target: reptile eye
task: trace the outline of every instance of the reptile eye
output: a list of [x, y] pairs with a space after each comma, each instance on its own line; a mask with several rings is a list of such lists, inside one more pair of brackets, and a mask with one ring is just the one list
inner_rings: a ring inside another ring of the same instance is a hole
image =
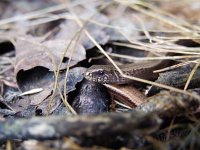
[[104, 72], [102, 71], [98, 72], [101, 74], [99, 75], [104, 75]]

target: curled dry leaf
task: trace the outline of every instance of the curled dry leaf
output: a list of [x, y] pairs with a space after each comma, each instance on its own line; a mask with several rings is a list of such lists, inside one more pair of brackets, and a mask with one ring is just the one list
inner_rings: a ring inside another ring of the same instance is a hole
[[[28, 74], [22, 74], [20, 75], [21, 79], [19, 79], [19, 86], [22, 91], [25, 91], [32, 88], [37, 87], [42, 87], [44, 90], [41, 92], [24, 98], [30, 98], [29, 106], [30, 105], [28, 108], [24, 108], [24, 107], [17, 111], [17, 115], [21, 117], [29, 117], [31, 116], [39, 113], [41, 115], [47, 115], [47, 110], [51, 97], [52, 91], [54, 86], [55, 78], [53, 73], [47, 70], [41, 68], [37, 68], [34, 70], [29, 71]], [[75, 67], [77, 68], [70, 69], [68, 76], [66, 93], [68, 93], [76, 89], [75, 85], [76, 86], [77, 82], [80, 82], [83, 78], [83, 74], [85, 70], [85, 68], [79, 67]], [[50, 113], [59, 114], [62, 112], [63, 115], [70, 114], [71, 114], [67, 108], [62, 104], [61, 103], [61, 98], [59, 93], [57, 89], [51, 103]], [[61, 73], [60, 74], [58, 83], [62, 93], [63, 95], [64, 91], [63, 93], [64, 87], [63, 89], [64, 84], [65, 72]], [[20, 106], [21, 101], [16, 101], [18, 102]], [[25, 100], [23, 98], [23, 104]], [[27, 73], [27, 72], [26, 70], [25, 73]]]
[[[52, 72], [53, 68], [53, 62], [55, 62], [55, 67], [58, 68], [59, 64], [62, 60], [61, 70], [66, 69], [68, 62], [69, 57], [72, 55], [72, 60], [71, 58], [70, 66], [76, 65], [81, 60], [85, 59], [85, 50], [82, 46], [75, 42], [72, 42], [70, 46], [65, 55], [64, 52], [67, 48], [70, 41], [58, 40], [47, 41], [42, 43], [39, 43], [30, 38], [29, 40], [20, 38], [18, 38], [15, 46], [16, 48], [16, 59], [15, 72], [17, 80], [19, 87], [23, 92], [37, 88], [43, 88], [43, 91], [39, 93], [30, 96], [31, 105], [37, 105], [41, 103], [44, 99], [49, 98], [53, 89], [54, 85], [55, 79], [54, 73]], [[75, 84], [81, 81], [83, 77], [82, 75], [83, 69], [78, 70], [74, 69], [69, 71], [69, 78], [67, 83], [68, 91], [75, 89]], [[55, 103], [53, 101], [51, 106], [55, 106], [50, 110], [55, 110], [60, 103], [59, 99], [58, 101], [59, 95], [56, 100], [54, 97]], [[64, 83], [65, 74], [63, 71], [62, 76], [60, 73], [59, 81], [59, 85]], [[41, 107], [46, 109], [48, 104], [47, 102], [44, 102]], [[55, 96], [59, 94], [57, 90]], [[62, 62], [63, 55], [65, 56]], [[78, 79], [76, 74], [78, 73]], [[72, 78], [73, 82], [70, 81]]]
[[[75, 67], [77, 68], [70, 69], [67, 80], [66, 90], [66, 94], [67, 94], [72, 91], [76, 89], [76, 87], [75, 87], [78, 82], [82, 81], [84, 77], [83, 75], [86, 69], [82, 67]], [[51, 113], [58, 108], [59, 109], [63, 109], [58, 107], [61, 103], [61, 98], [59, 93], [57, 89], [51, 105], [50, 113]], [[48, 97], [43, 101], [41, 103], [38, 107], [38, 109], [41, 109], [43, 114], [47, 115], [47, 107], [51, 98], [51, 97], [52, 96]], [[64, 90], [65, 71], [64, 73], [60, 73], [59, 80], [59, 86], [61, 90], [61, 91], [63, 95], [65, 88]], [[48, 89], [49, 93], [53, 90], [54, 81], [54, 80], [49, 84], [51, 84], [51, 88], [52, 90]], [[40, 95], [39, 94], [34, 97], [36, 99], [34, 100], [40, 99]], [[66, 112], [64, 113], [68, 113], [70, 112]]]
[[[44, 99], [46, 101], [41, 108], [45, 108], [46, 110], [50, 97], [49, 97], [52, 93], [52, 91], [54, 87], [55, 79], [54, 73], [47, 70], [47, 69], [41, 67], [37, 67], [34, 69], [30, 70], [23, 72], [25, 71], [20, 71], [17, 77], [19, 88], [23, 91], [27, 91], [36, 88], [42, 88], [43, 90], [42, 92], [32, 95], [28, 96], [31, 100], [31, 105], [37, 105], [41, 103]], [[75, 67], [77, 68], [70, 69], [67, 80], [67, 93], [74, 90], [77, 83], [78, 82], [82, 81], [85, 68], [79, 67]], [[62, 93], [64, 89], [63, 90], [65, 76], [65, 72], [61, 73], [59, 75], [58, 84], [61, 89]], [[60, 92], [56, 91], [54, 101], [57, 101], [54, 109], [60, 104], [60, 99], [59, 93]], [[51, 105], [54, 106], [54, 104]], [[57, 103], [58, 102], [59, 100], [59, 103]]]
[[[17, 39], [15, 47], [16, 49], [16, 60], [15, 71], [16, 75], [21, 70], [28, 70], [33, 68], [39, 66], [46, 68], [48, 68], [51, 72], [53, 69], [53, 62], [55, 62], [55, 67], [58, 68], [59, 63], [62, 61], [61, 69], [66, 69], [68, 62], [68, 60], [72, 53], [72, 59], [70, 63], [70, 67], [76, 64], [80, 61], [84, 59], [85, 59], [85, 50], [82, 46], [75, 42], [72, 42], [68, 50], [67, 48], [70, 43], [70, 41], [59, 40], [55, 40], [47, 41], [43, 43], [39, 43], [30, 38], [29, 40], [22, 38], [19, 39]], [[63, 55], [66, 49], [67, 49], [67, 51], [64, 57], [63, 61], [62, 62]]]

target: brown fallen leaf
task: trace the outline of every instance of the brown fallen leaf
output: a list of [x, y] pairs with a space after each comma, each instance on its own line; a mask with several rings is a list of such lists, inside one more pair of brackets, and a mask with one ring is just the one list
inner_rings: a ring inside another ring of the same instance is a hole
[[[98, 43], [101, 45], [103, 45], [107, 43], [109, 39], [109, 35], [104, 31], [104, 27], [98, 24], [99, 23], [107, 24], [109, 21], [107, 17], [101, 13], [100, 13], [95, 9], [88, 8], [84, 6], [76, 6], [75, 8], [74, 6], [73, 13], [75, 14], [82, 20], [86, 22], [87, 22], [86, 25], [85, 29], [89, 32], [96, 41]], [[60, 29], [53, 39], [71, 40], [74, 35], [79, 31], [81, 27], [74, 21], [76, 20], [67, 20], [59, 25]], [[81, 34], [79, 41], [79, 43], [83, 45], [85, 49], [90, 49], [94, 47], [96, 47], [95, 46], [83, 31], [79, 34]], [[96, 24], [91, 22], [96, 22], [98, 23]]]
[[[47, 104], [49, 102], [50, 98], [50, 96], [54, 87], [55, 77], [53, 72], [51, 72], [44, 68], [40, 67], [35, 67], [37, 68], [28, 71], [22, 72], [24, 71], [20, 71], [17, 77], [18, 81], [19, 88], [20, 88], [22, 92], [30, 90], [36, 88], [42, 88], [43, 90], [42, 92], [32, 95], [29, 96], [29, 97], [31, 101], [30, 105], [38, 105], [45, 100], [47, 103], [42, 105], [41, 108], [42, 106], [45, 110], [47, 108]], [[79, 67], [75, 67], [77, 68], [70, 69], [68, 76], [67, 83], [67, 93], [74, 90], [75, 88], [76, 83], [81, 81], [83, 78], [83, 74], [85, 70], [85, 68]], [[60, 73], [59, 78], [59, 86], [61, 89], [61, 91], [65, 90], [63, 88], [64, 84], [65, 72], [62, 73]], [[60, 96], [58, 92], [58, 90], [55, 95], [54, 101], [53, 102], [57, 103], [56, 106], [53, 104], [51, 105], [56, 107], [53, 108], [55, 109], [60, 103]], [[59, 100], [59, 103], [56, 102], [58, 102]]]
[[62, 59], [63, 55], [68, 46], [70, 42], [70, 41], [59, 40], [55, 40], [47, 41], [43, 43], [39, 43], [33, 39], [31, 38], [32, 39], [18, 38], [15, 45], [16, 51], [16, 57], [15, 72], [16, 76], [20, 70], [27, 70], [32, 69], [35, 67], [40, 66], [46, 68], [47, 68], [51, 71], [53, 71], [53, 60], [55, 63], [55, 67], [58, 68], [60, 62], [62, 61], [62, 64], [60, 69], [66, 69], [67, 67], [69, 56], [70, 56], [73, 51], [72, 60], [71, 58], [70, 66], [72, 66], [76, 64], [80, 61], [85, 59], [85, 54], [86, 56], [85, 50], [82, 46], [75, 42], [72, 42], [63, 59], [63, 62]]

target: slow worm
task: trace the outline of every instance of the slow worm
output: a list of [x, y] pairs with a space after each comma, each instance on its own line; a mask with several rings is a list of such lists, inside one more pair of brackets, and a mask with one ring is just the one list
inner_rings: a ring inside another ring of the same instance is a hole
[[[88, 69], [85, 74], [85, 78], [91, 81], [100, 83], [101, 84], [115, 84], [113, 85], [120, 84], [125, 84], [134, 82], [135, 81], [122, 77], [121, 74], [111, 65], [94, 65], [89, 68]], [[119, 67], [123, 72], [124, 74], [148, 80], [154, 80], [158, 77], [158, 73], [153, 73], [154, 70], [157, 70], [165, 67], [168, 66], [168, 65], [170, 61], [168, 60], [155, 60], [157, 61], [152, 61], [140, 63], [137, 63], [127, 64], [119, 66]], [[136, 106], [140, 104], [144, 101], [144, 97], [137, 97], [137, 95], [142, 96], [141, 95], [143, 94], [138, 94], [138, 90], [137, 92], [134, 88], [133, 93], [136, 91], [135, 96], [136, 95], [132, 100], [129, 95], [128, 96], [115, 87], [110, 86], [106, 85], [106, 86], [109, 90], [111, 94], [112, 92], [114, 96], [118, 95], [122, 97], [121, 98], [122, 102], [130, 103], [131, 106], [135, 105]], [[169, 56], [169, 53], [165, 54]]]

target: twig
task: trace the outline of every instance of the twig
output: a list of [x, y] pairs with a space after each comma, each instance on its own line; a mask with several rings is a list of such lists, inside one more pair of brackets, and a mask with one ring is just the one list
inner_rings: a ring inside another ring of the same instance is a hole
[[29, 119], [17, 119], [13, 120], [13, 119], [1, 122], [0, 123], [0, 141], [3, 142], [7, 140], [12, 140], [16, 139], [20, 140], [31, 139], [51, 139], [60, 138], [65, 136], [84, 137], [90, 137], [110, 135], [126, 134], [130, 135], [131, 134], [145, 134], [150, 133], [156, 130], [160, 126], [161, 121], [155, 114], [149, 113], [148, 114], [141, 112], [135, 111], [131, 111], [126, 113], [107, 113], [99, 115], [89, 116], [72, 116], [70, 117], [62, 116], [40, 117], [42, 118], [37, 117]]

